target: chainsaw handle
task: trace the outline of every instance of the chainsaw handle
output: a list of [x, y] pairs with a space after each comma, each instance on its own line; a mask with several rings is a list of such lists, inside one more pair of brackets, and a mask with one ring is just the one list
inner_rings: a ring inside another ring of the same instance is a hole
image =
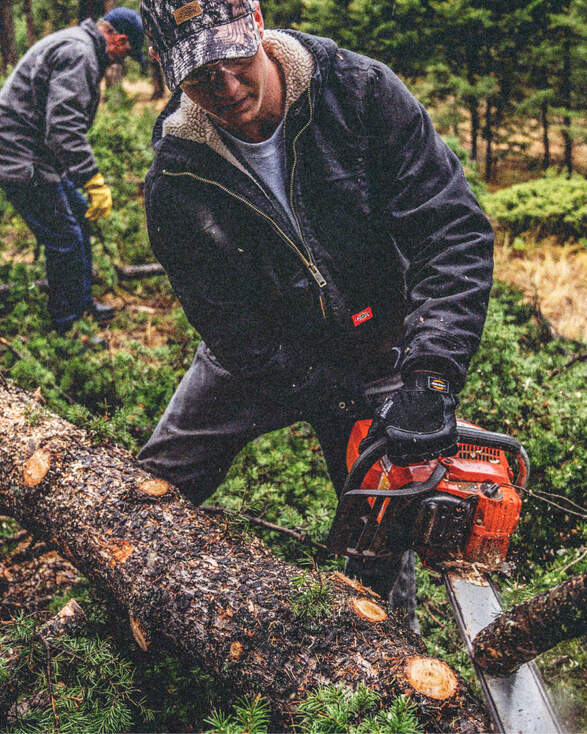
[[[530, 463], [525, 449], [518, 440], [505, 434], [487, 431], [473, 426], [457, 422], [458, 442], [471, 444], [488, 448], [494, 448], [513, 453], [518, 460], [518, 474], [516, 478], [516, 484], [525, 487], [530, 473]], [[358, 456], [348, 474], [342, 491], [342, 495], [352, 491], [361, 485], [369, 469], [387, 453], [387, 438], [383, 437], [372, 444]], [[430, 478], [423, 482], [412, 482], [396, 491], [396, 494], [402, 490], [406, 490], [405, 495], [418, 494], [435, 488], [442, 477], [433, 472]]]

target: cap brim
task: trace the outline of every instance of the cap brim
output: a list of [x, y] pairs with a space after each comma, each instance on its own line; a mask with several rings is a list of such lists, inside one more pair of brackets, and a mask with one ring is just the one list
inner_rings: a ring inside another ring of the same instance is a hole
[[249, 13], [231, 22], [201, 30], [197, 33], [179, 41], [166, 52], [161, 55], [161, 63], [166, 83], [170, 90], [174, 91], [190, 72], [197, 68], [206, 64], [224, 59], [247, 58], [255, 55], [259, 47], [261, 39], [253, 14]]

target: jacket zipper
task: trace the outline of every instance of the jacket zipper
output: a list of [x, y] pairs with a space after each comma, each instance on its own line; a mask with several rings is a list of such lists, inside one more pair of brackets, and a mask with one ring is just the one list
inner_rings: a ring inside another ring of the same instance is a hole
[[[294, 181], [295, 171], [297, 164], [297, 157], [296, 144], [298, 139], [311, 123], [313, 118], [313, 109], [311, 97], [311, 90], [308, 86], [307, 94], [310, 114], [308, 119], [304, 126], [298, 131], [292, 143], [293, 155], [293, 160], [290, 178], [290, 189], [289, 193], [290, 201], [290, 207], [295, 219], [297, 225], [298, 233], [308, 255], [310, 265], [309, 269], [320, 289], [326, 287], [326, 281], [321, 274], [316, 265], [310, 249], [305, 241], [296, 209], [294, 203]], [[319, 291], [319, 300], [323, 318], [326, 319], [325, 305], [323, 295]], [[285, 138], [286, 131], [284, 123], [283, 133]]]
[[[304, 254], [271, 217], [242, 196], [232, 191], [216, 181], [202, 177], [188, 171], [180, 172], [173, 172], [163, 169], [162, 174], [171, 177], [188, 176], [207, 184], [215, 186], [234, 198], [248, 206], [259, 215], [269, 222], [281, 237], [291, 248], [297, 255], [312, 276], [319, 287], [322, 288], [326, 285], [326, 281], [313, 260], [308, 250], [308, 259]], [[323, 316], [325, 316], [324, 307], [321, 294], [320, 300]]]

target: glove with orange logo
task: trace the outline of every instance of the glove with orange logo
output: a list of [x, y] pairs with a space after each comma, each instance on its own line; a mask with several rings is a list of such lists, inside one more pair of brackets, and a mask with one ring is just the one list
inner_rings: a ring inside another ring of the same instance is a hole
[[359, 446], [361, 452], [383, 436], [387, 439], [387, 456], [392, 463], [403, 466], [436, 458], [440, 455], [454, 455], [457, 451], [457, 430], [455, 412], [457, 401], [451, 392], [449, 382], [436, 373], [425, 371], [413, 373], [405, 378], [402, 387], [390, 394], [377, 410], [368, 433]]

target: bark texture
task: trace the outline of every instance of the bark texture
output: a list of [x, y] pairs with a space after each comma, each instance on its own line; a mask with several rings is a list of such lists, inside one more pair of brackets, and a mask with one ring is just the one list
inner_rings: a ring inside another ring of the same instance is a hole
[[467, 697], [461, 680], [443, 701], [416, 691], [406, 676], [406, 662], [425, 652], [421, 639], [399, 624], [390, 611], [379, 622], [363, 618], [353, 609], [358, 590], [333, 575], [327, 577], [332, 589], [330, 611], [317, 621], [295, 615], [301, 591], [293, 582], [301, 570], [276, 559], [259, 539], [243, 538], [237, 524], [201, 513], [170, 486], [163, 492], [144, 491], [150, 476], [139, 468], [129, 453], [117, 446], [94, 446], [83, 431], [46, 411], [41, 422], [26, 420], [38, 406], [30, 395], [0, 380], [0, 509], [56, 548], [90, 579], [105, 586], [127, 610], [136, 641], [147, 652], [154, 638], [171, 646], [185, 659], [206, 669], [234, 693], [262, 692], [270, 701], [274, 714], [272, 730], [290, 729], [299, 700], [320, 684], [343, 684], [354, 688], [361, 681], [380, 694], [384, 707], [399, 693], [411, 694], [427, 731], [475, 732], [488, 730], [489, 724], [484, 711]]
[[541, 653], [555, 646], [558, 642], [585, 634], [587, 627], [587, 574], [575, 577], [514, 607], [501, 615], [477, 635], [473, 643], [475, 661], [485, 670], [493, 675], [506, 675], [512, 672]]
[[14, 66], [18, 60], [17, 55], [13, 18], [13, 4], [12, 0], [2, 0], [0, 3], [0, 71], [5, 71], [8, 66]]

